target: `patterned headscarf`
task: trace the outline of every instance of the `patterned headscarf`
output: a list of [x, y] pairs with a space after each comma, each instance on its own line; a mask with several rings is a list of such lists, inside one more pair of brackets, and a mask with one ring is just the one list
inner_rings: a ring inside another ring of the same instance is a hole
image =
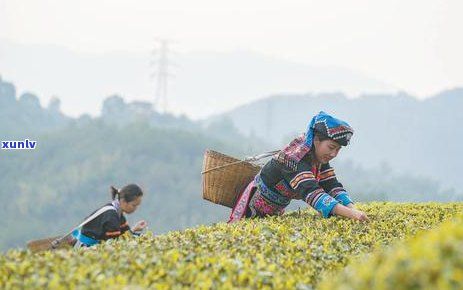
[[322, 111], [314, 116], [308, 126], [306, 133], [293, 140], [284, 148], [280, 151], [276, 157], [277, 160], [285, 164], [289, 167], [295, 170], [300, 161], [310, 150], [312, 146], [315, 132], [322, 134], [344, 146], [348, 145], [351, 138], [354, 132], [352, 128], [349, 124]]
[[313, 139], [314, 135], [314, 131], [326, 136], [343, 146], [347, 146], [349, 143], [354, 131], [350, 125], [346, 122], [336, 118], [322, 111], [319, 114], [313, 117], [307, 129], [306, 137], [307, 137], [305, 142], [309, 147], [312, 146]]

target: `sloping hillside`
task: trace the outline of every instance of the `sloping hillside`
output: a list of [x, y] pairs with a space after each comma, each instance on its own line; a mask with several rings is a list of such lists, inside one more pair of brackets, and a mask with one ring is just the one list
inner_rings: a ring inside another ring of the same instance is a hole
[[343, 289], [355, 289], [360, 290], [375, 289], [379, 290], [420, 289], [463, 289], [463, 283], [463, 216], [459, 215], [454, 219], [446, 222], [438, 228], [429, 232], [424, 232], [405, 243], [400, 243], [389, 248], [382, 248], [364, 259], [360, 259], [336, 275], [335, 279], [326, 279], [318, 288], [322, 290]]
[[338, 160], [351, 160], [364, 167], [373, 168], [388, 164], [391, 170], [410, 176], [421, 176], [438, 181], [441, 185], [457, 189], [463, 186], [463, 182], [457, 169], [461, 167], [463, 161], [460, 153], [463, 134], [458, 126], [463, 122], [463, 115], [459, 112], [463, 105], [463, 89], [457, 88], [441, 93], [422, 101], [405, 93], [390, 95], [367, 95], [351, 100], [341, 93], [336, 94], [276, 95], [235, 108], [227, 113], [210, 118], [208, 121], [225, 118], [234, 124], [245, 135], [263, 138], [277, 148], [289, 142], [292, 137], [304, 132], [313, 115], [322, 110], [347, 121], [353, 126], [355, 133], [349, 146], [341, 151]]
[[221, 223], [208, 227], [204, 226], [158, 236], [146, 235], [140, 238], [107, 242], [94, 248], [75, 250], [63, 250], [34, 254], [24, 251], [10, 251], [0, 257], [0, 289], [67, 289], [71, 288], [82, 289], [217, 289], [240, 288], [265, 289], [315, 289], [323, 276], [340, 270], [357, 257], [408, 238], [421, 231], [432, 229], [462, 210], [463, 204], [439, 204], [435, 203], [421, 204], [373, 203], [359, 206], [370, 215], [371, 221], [367, 224], [339, 218], [322, 219], [312, 211], [292, 212], [280, 217], [250, 220], [230, 225]]

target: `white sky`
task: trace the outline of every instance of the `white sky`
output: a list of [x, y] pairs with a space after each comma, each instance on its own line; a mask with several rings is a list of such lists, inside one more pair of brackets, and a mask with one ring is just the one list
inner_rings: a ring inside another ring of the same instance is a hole
[[90, 52], [104, 52], [113, 50], [146, 51], [152, 48], [155, 36], [176, 40], [175, 50], [182, 52], [198, 49], [229, 51], [237, 49], [253, 50], [268, 55], [315, 65], [335, 65], [352, 69], [391, 84], [419, 97], [425, 97], [445, 89], [463, 85], [462, 61], [463, 41], [461, 29], [463, 25], [463, 0], [326, 0], [322, 1], [244, 0], [223, 1], [217, 0], [164, 0], [39, 0], [0, 0], [0, 36], [25, 43], [60, 45], [77, 51]]

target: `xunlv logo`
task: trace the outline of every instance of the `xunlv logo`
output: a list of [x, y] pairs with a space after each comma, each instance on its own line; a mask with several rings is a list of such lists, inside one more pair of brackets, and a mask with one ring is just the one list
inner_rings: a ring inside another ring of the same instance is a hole
[[27, 139], [24, 140], [26, 141], [1, 141], [1, 149], [6, 149], [6, 150], [10, 149], [14, 150], [19, 149], [25, 149], [32, 150], [36, 148], [37, 142], [38, 141], [34, 141]]

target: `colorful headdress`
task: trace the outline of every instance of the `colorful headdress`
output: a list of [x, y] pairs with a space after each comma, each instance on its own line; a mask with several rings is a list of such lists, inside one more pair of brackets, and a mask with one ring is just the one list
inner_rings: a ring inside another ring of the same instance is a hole
[[349, 143], [354, 131], [350, 125], [344, 121], [343, 121], [325, 113], [326, 112], [321, 111], [317, 115], [313, 117], [307, 129], [306, 138], [306, 144], [311, 148], [313, 141], [314, 133], [317, 132], [328, 137], [343, 146], [347, 146]]
[[294, 140], [278, 153], [276, 159], [291, 168], [295, 169], [300, 161], [310, 150], [312, 146], [315, 133], [316, 132], [325, 136], [337, 142], [341, 145], [344, 146], [348, 145], [351, 138], [354, 132], [351, 126], [347, 123], [321, 111], [317, 115], [313, 117], [307, 128], [307, 132]]

